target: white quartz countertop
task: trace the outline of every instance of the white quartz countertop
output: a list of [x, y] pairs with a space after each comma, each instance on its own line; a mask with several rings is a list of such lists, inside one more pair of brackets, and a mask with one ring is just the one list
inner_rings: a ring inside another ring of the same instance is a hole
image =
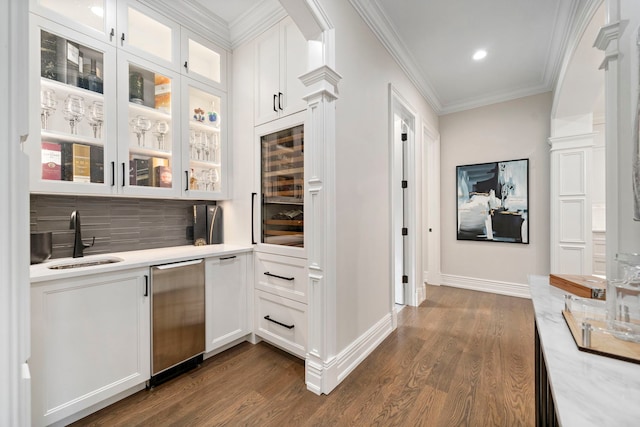
[[[86, 256], [81, 258], [61, 258], [49, 260], [39, 264], [30, 265], [30, 280], [32, 284], [47, 281], [122, 270], [163, 264], [203, 258], [224, 256], [253, 251], [253, 246], [244, 246], [224, 244], [196, 246], [191, 245], [161, 248]], [[100, 260], [106, 258], [117, 258], [123, 261], [114, 263], [67, 269], [51, 269], [48, 267], [62, 264], [79, 263]]]
[[549, 285], [549, 278], [545, 276], [530, 276], [529, 281], [539, 335], [556, 408], [556, 412], [560, 425], [564, 427], [586, 427], [623, 426], [636, 427], [640, 426], [640, 365], [579, 351], [561, 313], [564, 306], [564, 291]]

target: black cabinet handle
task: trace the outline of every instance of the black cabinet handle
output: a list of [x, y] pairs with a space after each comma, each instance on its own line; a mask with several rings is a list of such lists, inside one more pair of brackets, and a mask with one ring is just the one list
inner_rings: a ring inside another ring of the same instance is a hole
[[264, 276], [265, 275], [289, 281], [292, 281], [296, 278], [294, 277], [286, 277], [273, 274], [269, 272], [264, 272]]
[[184, 66], [185, 69], [188, 70], [188, 61], [185, 61]]
[[125, 33], [122, 33], [121, 36], [121, 43], [122, 47], [124, 45], [125, 37]]
[[273, 319], [271, 319], [269, 315], [267, 315], [263, 317], [266, 320], [274, 323], [284, 327], [288, 329], [292, 329], [296, 326], [294, 325], [288, 325], [280, 322]]
[[189, 171], [185, 171], [186, 180], [185, 187], [185, 191], [188, 191], [189, 189]]
[[221, 257], [220, 259], [221, 261], [225, 260], [234, 259], [238, 256], [233, 255], [235, 256]]
[[255, 240], [254, 225], [254, 220], [255, 202], [255, 198], [258, 194], [254, 192], [252, 193], [251, 212], [251, 240], [253, 245], [258, 244]]
[[145, 290], [144, 295], [146, 298], [149, 294], [149, 276], [147, 275], [145, 275]]
[[283, 93], [281, 92], [279, 92], [278, 97], [278, 106], [279, 110], [283, 110], [281, 103]]
[[115, 29], [113, 28], [111, 28], [110, 35], [110, 41], [112, 41], [115, 34]]
[[277, 96], [275, 93], [273, 96], [273, 108], [274, 112], [277, 112], [278, 111], [276, 107], [276, 102]]
[[116, 185], [115, 182], [115, 161], [112, 161], [111, 164], [111, 185], [112, 187]]
[[126, 183], [125, 176], [126, 178], [126, 166], [124, 161], [122, 164], [122, 186], [125, 187]]

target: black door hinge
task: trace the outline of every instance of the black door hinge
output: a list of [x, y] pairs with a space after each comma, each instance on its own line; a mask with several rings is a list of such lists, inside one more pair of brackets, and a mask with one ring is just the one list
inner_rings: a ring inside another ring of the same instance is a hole
[[408, 234], [408, 229], [407, 227], [403, 227], [402, 230], [402, 234], [403, 236], [407, 236]]
[[408, 277], [407, 275], [403, 275], [402, 278], [402, 283], [404, 284], [408, 283]]
[[401, 139], [403, 142], [407, 141], [408, 138], [407, 133], [402, 133], [401, 138]]
[[408, 187], [408, 181], [406, 180], [402, 180], [401, 183], [403, 189], [409, 188]]

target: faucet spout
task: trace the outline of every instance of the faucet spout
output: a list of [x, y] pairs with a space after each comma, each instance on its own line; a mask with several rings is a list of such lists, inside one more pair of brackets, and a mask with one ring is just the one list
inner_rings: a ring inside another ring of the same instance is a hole
[[79, 211], [72, 211], [70, 218], [70, 229], [75, 230], [74, 237], [74, 241], [73, 258], [82, 257], [84, 256], [83, 252], [85, 248], [91, 247], [95, 242], [95, 235], [93, 241], [90, 245], [85, 245], [82, 240], [81, 231], [81, 226], [80, 215]]

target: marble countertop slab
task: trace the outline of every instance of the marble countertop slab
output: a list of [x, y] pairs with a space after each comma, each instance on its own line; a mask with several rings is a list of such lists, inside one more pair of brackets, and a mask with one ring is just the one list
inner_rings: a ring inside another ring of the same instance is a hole
[[[190, 245], [142, 250], [87, 256], [80, 258], [62, 258], [49, 260], [39, 264], [30, 265], [30, 281], [32, 285], [41, 282], [123, 270], [190, 260], [193, 259], [226, 256], [253, 251], [253, 246], [244, 246], [224, 244], [199, 246]], [[58, 270], [48, 268], [56, 265], [89, 262], [108, 258], [116, 258], [122, 260], [120, 262], [84, 267]]]
[[561, 427], [603, 427], [607, 426], [626, 427], [640, 427], [640, 365], [579, 351], [575, 343], [561, 312], [564, 307], [564, 296], [566, 292], [549, 285], [549, 276], [530, 276], [529, 281], [536, 322], [556, 408], [556, 414]]

